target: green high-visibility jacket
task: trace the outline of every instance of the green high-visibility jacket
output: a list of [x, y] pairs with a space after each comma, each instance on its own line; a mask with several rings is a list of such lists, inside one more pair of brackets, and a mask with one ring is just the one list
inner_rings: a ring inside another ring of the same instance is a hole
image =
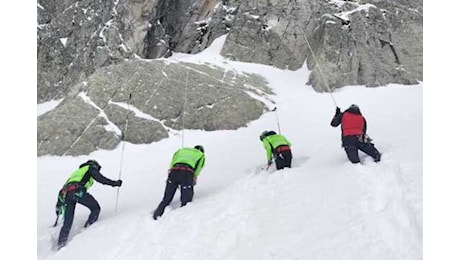
[[170, 168], [171, 168], [176, 164], [184, 164], [188, 165], [194, 169], [195, 169], [195, 171], [194, 175], [197, 176], [199, 175], [205, 163], [205, 155], [200, 150], [193, 148], [184, 148], [177, 150], [173, 156], [172, 160], [170, 164]]
[[[90, 168], [89, 164], [78, 169], [72, 173], [72, 174], [66, 182], [65, 185], [72, 182], [77, 182], [77, 183], [81, 181], [89, 169]], [[88, 181], [87, 182], [86, 181], [85, 188], [88, 189], [93, 185], [94, 181], [93, 177], [90, 177]]]
[[263, 144], [266, 151], [267, 160], [269, 161], [272, 160], [272, 156], [275, 149], [280, 146], [282, 145], [286, 145], [290, 147], [291, 147], [291, 144], [283, 135], [279, 134], [275, 134], [277, 135], [272, 135], [266, 136], [263, 140]]

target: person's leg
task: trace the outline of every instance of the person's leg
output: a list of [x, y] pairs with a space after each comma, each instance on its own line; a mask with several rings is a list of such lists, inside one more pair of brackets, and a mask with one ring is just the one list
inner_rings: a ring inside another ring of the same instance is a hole
[[375, 148], [374, 144], [370, 143], [362, 143], [359, 148], [362, 151], [373, 158], [375, 162], [379, 162], [381, 157], [381, 155], [379, 151]]
[[290, 168], [291, 168], [292, 157], [292, 153], [289, 149], [289, 151], [285, 151], [282, 153], [284, 160], [284, 166]]
[[58, 243], [58, 248], [64, 247], [67, 242], [71, 227], [72, 227], [76, 202], [72, 197], [73, 197], [73, 193], [68, 193], [66, 197], [65, 202], [66, 206], [65, 207], [64, 218], [64, 222], [59, 234]]
[[193, 179], [194, 173], [190, 172], [183, 172], [181, 177], [182, 177], [180, 185], [181, 189], [181, 206], [185, 206], [187, 203], [192, 201], [194, 193], [193, 184]]
[[99, 214], [101, 209], [99, 204], [98, 203], [92, 195], [86, 192], [84, 192], [78, 202], [86, 207], [90, 210], [90, 214], [87, 221], [83, 227], [87, 227], [97, 221]]
[[275, 159], [276, 169], [278, 170], [283, 169], [285, 164], [284, 160], [285, 159], [281, 157], [279, 153], [274, 153], [273, 155]]
[[175, 182], [172, 178], [175, 173], [170, 173], [170, 175], [167, 180], [164, 195], [162, 200], [155, 211], [153, 217], [155, 220], [164, 213], [165, 207], [169, 205], [171, 202], [175, 194], [176, 190], [178, 186], [177, 182]]
[[358, 148], [354, 146], [347, 146], [344, 148], [348, 158], [352, 163], [360, 163], [360, 160], [358, 154]]

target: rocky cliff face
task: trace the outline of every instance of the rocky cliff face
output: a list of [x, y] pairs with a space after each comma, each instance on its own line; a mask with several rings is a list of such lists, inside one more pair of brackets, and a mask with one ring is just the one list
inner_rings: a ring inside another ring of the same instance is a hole
[[61, 1], [45, 0], [39, 0], [37, 8], [38, 15], [37, 38], [37, 47], [38, 51], [37, 64], [38, 73], [37, 78], [37, 98], [39, 103], [63, 97], [67, 94], [72, 85], [84, 80], [98, 68], [115, 64], [125, 59], [142, 58], [156, 58], [170, 55], [172, 51], [195, 53], [204, 49], [217, 37], [227, 33], [226, 11], [220, 1], [210, 0], [193, 1], [189, 0], [176, 0], [172, 1], [160, 0], [116, 0], [112, 1], [92, 0], [65, 0]]
[[52, 154], [57, 155], [76, 155], [87, 154], [98, 149], [113, 149], [122, 141], [138, 144], [149, 143], [163, 139], [183, 128], [190, 129], [203, 129], [208, 131], [226, 129], [234, 129], [244, 126], [249, 122], [260, 117], [264, 110], [264, 103], [250, 97], [256, 95], [262, 99], [273, 93], [267, 88], [265, 80], [259, 76], [251, 74], [243, 74], [206, 65], [168, 62], [159, 60], [145, 61], [126, 61], [112, 66], [100, 68], [83, 82], [74, 86], [62, 102], [54, 109], [38, 117], [38, 155]]
[[259, 0], [234, 1], [200, 0], [117, 0], [113, 1], [65, 0], [61, 1], [39, 0], [37, 44], [38, 50], [38, 101], [42, 102], [65, 96], [71, 86], [83, 80], [99, 68], [135, 57], [148, 58], [168, 57], [173, 52], [197, 53], [207, 47], [215, 38], [228, 33], [227, 41], [222, 51], [223, 55], [238, 60], [272, 65], [282, 68], [299, 69], [307, 57], [309, 69], [313, 71], [309, 81], [318, 91], [348, 85], [380, 86], [390, 83], [412, 84], [423, 80], [423, 8], [421, 0], [355, 0], [351, 1], [329, 0]]
[[[140, 132], [125, 132], [122, 139], [135, 143], [146, 143], [166, 137], [169, 129], [180, 129], [178, 119], [181, 110], [169, 94], [176, 91], [169, 78], [161, 78], [157, 70], [174, 74], [184, 82], [187, 74], [192, 81], [197, 77], [207, 84], [227, 86], [216, 92], [206, 92], [192, 105], [197, 109], [187, 123], [186, 128], [215, 129], [233, 129], [259, 117], [263, 107], [248, 96], [236, 97], [242, 90], [239, 82], [223, 82], [229, 73], [215, 68], [198, 68], [207, 72], [200, 74], [184, 73], [187, 66], [166, 65], [160, 61], [147, 62], [143, 60], [169, 56], [174, 52], [197, 53], [209, 46], [218, 37], [228, 33], [221, 55], [235, 60], [266, 64], [285, 69], [299, 69], [305, 61], [311, 73], [308, 82], [318, 91], [328, 91], [347, 85], [381, 86], [390, 83], [413, 84], [423, 80], [423, 8], [421, 0], [181, 0], [115, 0], [111, 1], [93, 0], [39, 0], [37, 7], [38, 18], [37, 33], [37, 99], [39, 103], [65, 97], [65, 101], [56, 109], [39, 118], [39, 154], [83, 154], [99, 148], [112, 149], [120, 142], [124, 126], [133, 124]], [[148, 94], [155, 90], [155, 99], [143, 104], [138, 91], [130, 92], [136, 108], [152, 117], [138, 117], [135, 112], [111, 102], [121, 102], [127, 98], [126, 89], [134, 88], [133, 84], [141, 84], [151, 83], [140, 88]], [[228, 112], [234, 106], [250, 106], [251, 114]], [[82, 108], [82, 115], [71, 122], [64, 118], [77, 108]], [[118, 83], [129, 77], [142, 79], [143, 83], [131, 81], [122, 87]], [[123, 89], [124, 97], [109, 91], [113, 89]], [[256, 84], [263, 85], [256, 76], [247, 76]]]
[[[308, 67], [312, 72], [309, 82], [316, 90], [323, 91], [347, 85], [381, 86], [390, 83], [414, 84], [423, 79], [423, 31], [422, 2], [418, 0], [410, 1], [357, 0], [353, 1], [326, 0], [312, 0], [306, 1], [296, 0], [272, 0], [268, 1], [244, 1], [240, 4], [222, 54], [233, 59], [272, 65], [282, 68], [299, 69], [307, 57]], [[241, 1], [234, 1], [234, 6]]]

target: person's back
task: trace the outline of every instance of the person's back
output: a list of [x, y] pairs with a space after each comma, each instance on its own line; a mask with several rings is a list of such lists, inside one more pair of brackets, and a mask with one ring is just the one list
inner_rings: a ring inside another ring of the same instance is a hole
[[201, 171], [204, 166], [205, 162], [204, 148], [200, 145], [197, 145], [193, 148], [182, 148], [176, 151], [174, 154], [170, 164], [164, 195], [162, 200], [154, 212], [153, 217], [155, 220], [159, 217], [163, 215], [166, 206], [170, 204], [178, 187], [180, 186], [181, 196], [181, 206], [184, 206], [193, 199], [194, 192], [193, 188]]
[[373, 143], [371, 143], [371, 139], [366, 135], [367, 127], [367, 123], [358, 106], [353, 104], [341, 114], [339, 106], [336, 108], [336, 112], [331, 122], [331, 126], [336, 127], [341, 125], [342, 139], [342, 147], [344, 148], [348, 158], [353, 163], [359, 163], [360, 161], [358, 154], [358, 150], [361, 150], [373, 158], [375, 162], [381, 161], [380, 160], [381, 153], [375, 148]]
[[59, 192], [58, 196], [58, 200], [56, 204], [56, 215], [64, 214], [64, 222], [59, 235], [58, 244], [58, 248], [62, 247], [66, 244], [71, 227], [73, 222], [75, 207], [77, 203], [82, 204], [90, 210], [90, 214], [85, 224], [85, 228], [97, 221], [100, 211], [100, 206], [93, 196], [86, 191], [93, 185], [95, 180], [100, 183], [114, 187], [118, 187], [122, 185], [122, 181], [120, 180], [114, 181], [107, 178], [100, 173], [101, 167], [97, 161], [93, 160], [89, 160], [72, 173], [65, 183], [63, 187]]
[[274, 157], [276, 165], [277, 170], [282, 169], [286, 167], [290, 168], [292, 159], [291, 144], [286, 137], [273, 131], [265, 131], [260, 135], [260, 139], [263, 143], [264, 147], [266, 151], [266, 156], [268, 164], [268, 168], [272, 163]]
[[194, 170], [195, 176], [198, 176], [204, 164], [204, 153], [201, 151], [197, 149], [193, 148], [183, 148], [176, 151], [176, 152], [173, 157], [170, 164], [170, 168], [172, 168], [176, 165], [186, 165], [190, 167]]
[[274, 134], [276, 135], [271, 135], [267, 136], [264, 140], [264, 143], [268, 143], [268, 145], [270, 145], [275, 148], [281, 146], [281, 145], [285, 145], [289, 146], [291, 145], [289, 141], [286, 138], [286, 137], [280, 134]]

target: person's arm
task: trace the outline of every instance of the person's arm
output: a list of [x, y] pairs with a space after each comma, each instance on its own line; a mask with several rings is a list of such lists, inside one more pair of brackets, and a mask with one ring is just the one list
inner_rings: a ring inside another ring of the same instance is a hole
[[200, 173], [204, 166], [205, 162], [205, 156], [203, 155], [199, 160], [197, 163], [197, 164], [194, 175], [195, 175], [195, 178], [199, 176]]
[[174, 166], [175, 162], [176, 154], [177, 156], [178, 151], [176, 151], [173, 156], [170, 163], [169, 168], [170, 169]]
[[331, 123], [330, 123], [332, 127], [336, 127], [340, 125], [341, 124], [342, 116], [343, 114], [341, 112], [339, 107], [337, 107], [336, 110], [336, 112], [333, 119], [332, 119]]
[[121, 180], [114, 181], [103, 176], [96, 168], [92, 167], [90, 167], [89, 172], [94, 179], [95, 180], [100, 183], [105, 185], [109, 185], [114, 187], [117, 186], [121, 186]]
[[268, 140], [267, 139], [266, 137], [263, 141], [264, 149], [265, 147], [266, 153], [267, 161], [271, 161], [272, 159], [272, 152], [273, 154], [272, 148]]
[[363, 116], [364, 121], [363, 132], [364, 135], [366, 135], [367, 129], [367, 123], [365, 118]]
[[197, 178], [199, 175], [205, 164], [205, 156], [203, 155], [198, 161], [196, 165], [196, 167], [193, 178], [193, 185], [195, 186], [197, 182]]

